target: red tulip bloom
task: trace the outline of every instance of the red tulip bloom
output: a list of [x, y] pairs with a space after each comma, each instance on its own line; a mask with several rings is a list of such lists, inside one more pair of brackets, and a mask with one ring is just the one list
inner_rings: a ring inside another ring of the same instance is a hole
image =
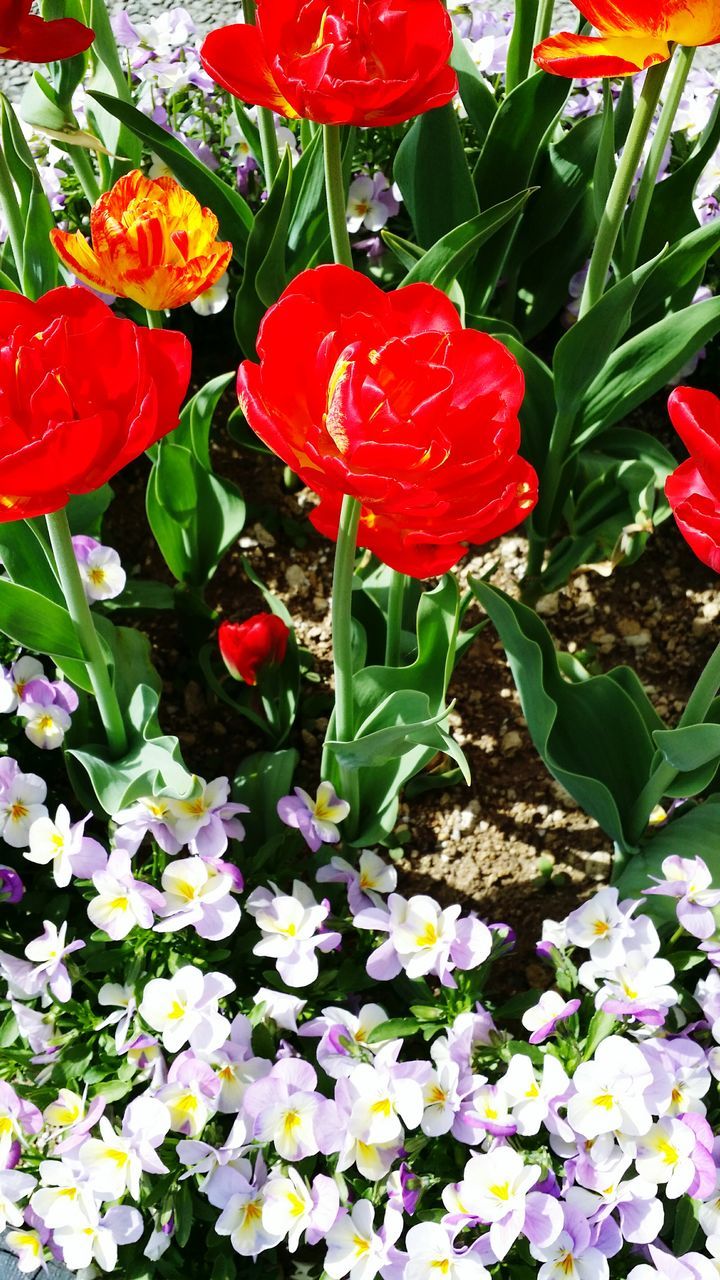
[[709, 392], [680, 386], [672, 394], [669, 401], [669, 411], [672, 422], [692, 456], [666, 480], [665, 492], [681, 533], [700, 560], [714, 570], [720, 572], [720, 398]]
[[108, 306], [85, 288], [58, 288], [34, 302], [8, 290], [0, 292], [0, 522], [46, 514], [64, 507], [71, 495], [93, 491], [177, 425], [180, 406], [188, 386], [191, 361], [190, 345], [179, 332], [150, 330], [115, 316]]
[[236, 24], [210, 32], [201, 49], [203, 66], [217, 83], [241, 100], [268, 108], [288, 118], [300, 117], [320, 123], [371, 126], [393, 125], [450, 102], [457, 90], [457, 78], [449, 63], [453, 42], [452, 23], [440, 0], [257, 0], [256, 25]]
[[342, 495], [349, 494], [363, 503], [358, 543], [372, 550], [391, 567], [420, 578], [445, 572], [463, 556], [469, 544], [485, 542], [518, 525], [537, 500], [537, 478], [531, 466], [517, 455], [520, 442], [518, 415], [525, 383], [518, 363], [501, 343], [485, 334], [463, 328], [453, 305], [442, 291], [423, 283], [386, 294], [363, 275], [343, 266], [321, 266], [299, 275], [265, 316], [258, 336], [259, 365], [245, 361], [238, 372], [239, 401], [253, 431], [322, 498], [311, 518], [319, 531], [336, 538]]
[[233, 678], [243, 680], [249, 685], [255, 685], [262, 669], [270, 665], [280, 665], [285, 659], [290, 629], [280, 617], [270, 613], [259, 613], [240, 623], [223, 622], [219, 628], [218, 641], [221, 654], [227, 668]]
[[699, 46], [720, 43], [720, 0], [572, 0], [576, 8], [600, 32], [600, 36], [583, 36], [565, 32], [549, 37], [535, 48], [535, 60], [544, 70], [560, 76], [586, 78], [634, 75], [653, 65], [670, 59], [672, 45]]
[[94, 39], [94, 31], [73, 18], [46, 20], [30, 13], [32, 0], [0, 0], [0, 59], [45, 63], [62, 60], [84, 51], [91, 45]]

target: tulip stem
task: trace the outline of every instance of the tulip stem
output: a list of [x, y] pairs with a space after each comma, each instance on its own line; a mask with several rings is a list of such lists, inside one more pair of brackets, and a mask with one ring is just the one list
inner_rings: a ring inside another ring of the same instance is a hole
[[528, 78], [532, 59], [533, 43], [537, 20], [538, 0], [515, 0], [515, 17], [507, 56], [506, 77], [506, 96]]
[[[697, 682], [678, 724], [678, 728], [704, 724], [720, 688], [720, 643], [713, 652]], [[637, 800], [631, 817], [630, 832], [632, 837], [639, 839], [646, 827], [649, 817], [656, 805], [660, 803], [679, 771], [664, 759], [653, 772]]]
[[147, 327], [150, 329], [162, 329], [164, 325], [164, 312], [146, 309]]
[[663, 106], [649, 155], [631, 211], [629, 225], [622, 255], [623, 274], [629, 274], [637, 264], [652, 199], [660, 170], [696, 52], [696, 47], [681, 47], [678, 53], [675, 68]]
[[[353, 684], [352, 621], [352, 594], [357, 535], [361, 511], [360, 501], [346, 494], [343, 499], [338, 531], [333, 579], [331, 616], [335, 689], [335, 740], [341, 743], [351, 743], [355, 736], [355, 718]], [[357, 824], [359, 800], [359, 782], [356, 768], [339, 764], [340, 794], [351, 806], [351, 821]]]
[[[536, 46], [549, 36], [551, 31], [555, 5], [555, 0], [541, 0], [536, 23], [534, 39], [534, 46]], [[540, 70], [536, 65], [534, 70]]]
[[0, 203], [8, 228], [10, 243], [21, 289], [23, 282], [23, 247], [25, 230], [16, 191], [8, 165], [3, 151], [0, 146]]
[[[261, 157], [263, 174], [268, 192], [271, 188], [279, 167], [280, 161], [277, 137], [273, 112], [267, 107], [257, 107], [257, 117], [261, 148]], [[255, 0], [242, 0], [243, 15], [246, 24], [255, 25], [256, 21], [256, 5]]]
[[388, 603], [385, 661], [385, 666], [398, 666], [400, 657], [403, 612], [405, 593], [407, 581], [406, 575], [397, 571], [392, 571], [392, 578], [389, 590]]
[[641, 94], [635, 109], [632, 122], [600, 222], [580, 306], [579, 316], [580, 320], [602, 297], [631, 192], [669, 67], [669, 62], [653, 65], [647, 72]]
[[351, 267], [353, 266], [352, 251], [347, 225], [347, 200], [343, 170], [340, 127], [333, 125], [323, 125], [323, 136], [326, 196], [332, 248], [335, 262]]
[[91, 206], [99, 200], [102, 193], [99, 183], [87, 153], [81, 146], [67, 146], [66, 152], [71, 162], [84, 193]]
[[73, 547], [66, 511], [62, 509], [45, 517], [58, 576], [73, 623], [85, 657], [85, 661], [112, 756], [117, 759], [126, 753], [128, 744], [123, 718], [85, 593]]

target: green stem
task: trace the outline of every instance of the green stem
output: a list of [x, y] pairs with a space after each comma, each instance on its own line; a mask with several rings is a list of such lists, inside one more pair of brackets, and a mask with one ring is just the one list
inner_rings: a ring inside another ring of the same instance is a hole
[[90, 204], [93, 205], [99, 200], [102, 193], [100, 185], [86, 150], [76, 146], [68, 146], [66, 151], [85, 195]]
[[[268, 107], [257, 107], [257, 118], [260, 137], [262, 166], [267, 190], [270, 190], [279, 167], [280, 160], [273, 113]], [[254, 25], [256, 21], [256, 7], [255, 0], [242, 0], [242, 7], [246, 24]]]
[[147, 328], [152, 329], [162, 329], [164, 326], [164, 312], [148, 309], [146, 309]]
[[623, 274], [629, 274], [637, 264], [648, 215], [658, 176], [675, 121], [696, 52], [696, 47], [682, 47], [679, 51], [669, 89], [664, 101], [662, 110], [649, 155], [632, 209], [622, 257]]
[[651, 67], [647, 72], [640, 98], [636, 106], [632, 122], [608, 197], [598, 230], [579, 311], [580, 320], [599, 301], [605, 291], [607, 276], [610, 268], [631, 192], [669, 67], [669, 61]]
[[352, 250], [347, 225], [347, 199], [343, 172], [340, 127], [332, 125], [323, 125], [323, 138], [326, 196], [333, 254], [335, 262], [353, 267]]
[[[678, 725], [681, 728], [704, 723], [714, 700], [720, 690], [720, 643], [706, 665], [688, 701], [687, 705]], [[678, 775], [678, 770], [664, 760], [654, 771], [636, 802], [631, 819], [631, 833], [636, 835], [638, 839], [646, 827], [649, 815], [667, 793], [667, 789], [674, 781]]]
[[536, 23], [534, 41], [535, 46], [547, 38], [550, 34], [552, 26], [555, 4], [555, 0], [541, 0]]
[[85, 657], [85, 661], [112, 756], [118, 758], [125, 754], [128, 745], [123, 718], [102, 651], [77, 564], [65, 509], [47, 515], [46, 521], [59, 579], [61, 583], [67, 606]]
[[[362, 505], [358, 500], [346, 495], [343, 500], [338, 532], [332, 590], [332, 633], [335, 688], [335, 737], [340, 743], [353, 742], [355, 734], [352, 641], [352, 591], [357, 535]], [[359, 788], [357, 769], [339, 765], [341, 797], [351, 805], [351, 818], [357, 819]]]
[[385, 666], [399, 666], [400, 656], [403, 611], [405, 592], [407, 581], [406, 575], [397, 571], [393, 571], [389, 592], [388, 603], [385, 661]]
[[0, 203], [8, 228], [8, 233], [19, 280], [22, 288], [23, 272], [23, 256], [24, 226], [15, 188], [3, 150], [0, 147]]
[[528, 78], [532, 59], [533, 42], [537, 18], [538, 0], [515, 0], [515, 18], [508, 53], [506, 71], [506, 95], [510, 94], [517, 86]]

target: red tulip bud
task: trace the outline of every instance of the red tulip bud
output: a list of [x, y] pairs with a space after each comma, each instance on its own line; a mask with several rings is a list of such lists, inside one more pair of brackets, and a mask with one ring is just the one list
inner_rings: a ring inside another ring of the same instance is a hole
[[267, 666], [282, 664], [286, 654], [290, 629], [282, 619], [272, 613], [259, 613], [241, 623], [223, 622], [219, 628], [218, 639], [221, 655], [230, 674], [236, 679], [241, 679], [250, 685], [256, 685], [259, 671]]

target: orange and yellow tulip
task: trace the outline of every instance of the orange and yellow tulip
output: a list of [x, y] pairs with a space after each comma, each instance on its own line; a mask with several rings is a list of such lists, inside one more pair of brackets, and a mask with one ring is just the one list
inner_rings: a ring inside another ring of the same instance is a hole
[[580, 13], [600, 32], [600, 36], [587, 36], [564, 32], [549, 37], [536, 47], [534, 57], [538, 65], [552, 74], [569, 77], [589, 78], [633, 75], [670, 58], [673, 44], [693, 47], [720, 43], [720, 0], [572, 0]]
[[228, 267], [233, 245], [217, 240], [218, 222], [214, 214], [171, 178], [149, 179], [137, 170], [119, 179], [110, 191], [101, 196], [91, 211], [90, 224], [91, 243], [79, 232], [73, 234], [56, 228], [49, 234], [60, 259], [78, 279], [103, 292], [129, 298], [151, 311], [176, 308], [192, 301], [216, 283]]

